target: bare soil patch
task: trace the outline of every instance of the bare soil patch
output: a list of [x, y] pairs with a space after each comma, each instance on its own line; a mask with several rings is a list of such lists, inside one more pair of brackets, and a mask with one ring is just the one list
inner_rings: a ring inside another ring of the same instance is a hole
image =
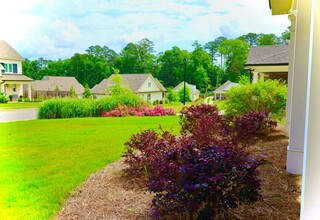
[[[91, 175], [79, 188], [75, 190], [65, 203], [55, 219], [99, 219], [122, 220], [145, 219], [152, 219], [150, 206], [152, 197], [145, 189], [139, 180], [130, 178], [124, 175], [123, 169], [127, 166], [120, 160], [109, 165], [103, 170]], [[234, 210], [231, 210], [228, 216], [223, 217], [223, 219], [280, 219], [299, 219], [301, 184], [301, 176], [288, 174], [286, 171], [286, 151], [288, 144], [288, 138], [285, 136], [283, 124], [266, 136], [260, 137], [256, 144], [248, 148], [250, 152], [263, 158], [263, 163], [259, 169], [259, 177], [262, 183], [262, 190], [261, 188], [262, 199], [254, 204], [241, 206]]]

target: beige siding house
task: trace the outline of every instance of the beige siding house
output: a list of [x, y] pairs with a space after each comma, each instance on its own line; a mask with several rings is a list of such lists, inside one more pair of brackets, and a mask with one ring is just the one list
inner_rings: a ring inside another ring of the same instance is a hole
[[70, 95], [70, 89], [73, 87], [78, 97], [82, 97], [84, 91], [84, 87], [77, 81], [75, 77], [53, 76], [44, 76], [41, 80], [37, 80], [32, 83], [32, 97], [35, 98], [42, 96], [43, 97], [54, 97], [56, 96], [65, 97]]
[[14, 101], [20, 96], [24, 96], [24, 89], [23, 91], [24, 86], [28, 88], [28, 91], [25, 97], [31, 98], [31, 82], [34, 80], [28, 77], [27, 77], [22, 74], [22, 62], [24, 59], [14, 48], [9, 45], [6, 41], [0, 40], [0, 92], [3, 92], [7, 96], [12, 96]]
[[[190, 90], [191, 94], [190, 93], [191, 101], [192, 102], [196, 101], [199, 97], [200, 96], [200, 92], [196, 87], [195, 85], [190, 84], [186, 83], [186, 86], [188, 86]], [[173, 88], [173, 91], [178, 92], [181, 88], [182, 90], [184, 86], [184, 82], [181, 82], [180, 84]]]
[[218, 100], [216, 99], [222, 100], [220, 99], [225, 99], [225, 93], [233, 87], [236, 87], [240, 85], [237, 83], [232, 82], [228, 80], [227, 82], [226, 82], [215, 90], [214, 91], [214, 99], [215, 99]]
[[246, 64], [245, 63], [246, 69], [250, 70], [252, 82], [257, 82], [259, 78], [263, 80], [270, 79], [279, 79], [287, 81], [288, 77], [289, 56], [289, 52], [290, 46], [288, 45], [270, 45], [268, 46], [252, 46], [250, 49]]
[[[156, 100], [161, 100], [164, 98], [164, 94], [166, 90], [160, 82], [150, 74], [120, 74], [122, 81], [121, 86], [124, 88], [128, 88], [131, 92], [139, 95], [144, 99], [152, 102]], [[113, 78], [116, 75], [112, 74], [108, 79], [105, 79], [95, 86], [90, 90], [92, 94], [95, 98], [100, 98], [110, 94], [109, 87], [115, 85]]]

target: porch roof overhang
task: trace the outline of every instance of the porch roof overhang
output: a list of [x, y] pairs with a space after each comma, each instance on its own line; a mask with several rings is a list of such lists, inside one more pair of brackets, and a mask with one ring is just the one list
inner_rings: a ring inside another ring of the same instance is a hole
[[24, 75], [18, 74], [2, 74], [2, 75], [1, 79], [2, 83], [9, 82], [30, 82], [34, 81], [34, 80]]
[[278, 65], [273, 64], [267, 65], [269, 64], [257, 65], [246, 65], [246, 69], [255, 72], [265, 73], [280, 72], [288, 72], [289, 67], [287, 62], [283, 64], [276, 64]]
[[293, 8], [294, 2], [296, 0], [269, 0], [269, 6], [272, 12], [272, 15], [276, 15], [289, 14], [292, 8]]

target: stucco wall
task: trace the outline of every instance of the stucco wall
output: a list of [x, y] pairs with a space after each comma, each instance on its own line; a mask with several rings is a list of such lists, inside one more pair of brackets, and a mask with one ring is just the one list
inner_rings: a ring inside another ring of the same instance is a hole
[[[158, 100], [162, 100], [163, 98], [163, 93], [161, 92], [149, 92], [144, 93], [140, 93], [140, 97], [141, 97], [145, 100], [147, 100], [151, 102]], [[148, 94], [152, 95], [151, 96], [151, 98], [152, 99], [148, 100]]]

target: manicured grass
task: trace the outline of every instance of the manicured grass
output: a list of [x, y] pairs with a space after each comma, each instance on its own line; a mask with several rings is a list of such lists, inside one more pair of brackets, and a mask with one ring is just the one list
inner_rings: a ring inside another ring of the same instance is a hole
[[0, 103], [0, 109], [5, 110], [19, 109], [32, 108], [37, 108], [43, 103], [39, 102], [10, 102], [8, 103]]
[[24, 121], [0, 124], [0, 194], [0, 219], [52, 219], [72, 190], [82, 182], [92, 173], [101, 169], [106, 165], [120, 158], [123, 151], [123, 143], [129, 139], [130, 135], [145, 129], [157, 129], [160, 123], [165, 130], [172, 128], [177, 132], [179, 128], [179, 118], [175, 116], [168, 116], [164, 117], [135, 117], [113, 118], [84, 118]]

